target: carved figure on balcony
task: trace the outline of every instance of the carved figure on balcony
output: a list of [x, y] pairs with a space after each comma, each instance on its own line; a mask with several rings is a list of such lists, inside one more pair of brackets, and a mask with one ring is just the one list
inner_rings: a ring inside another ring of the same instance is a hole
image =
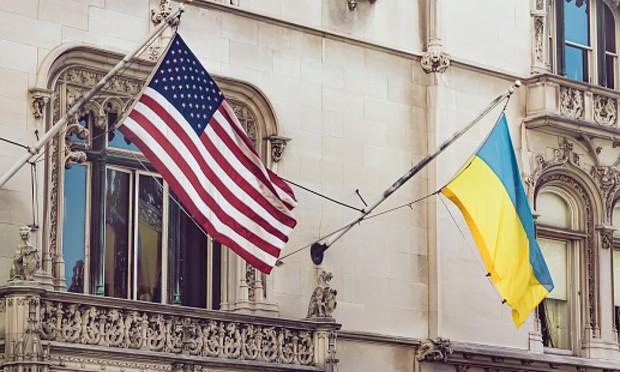
[[447, 362], [449, 355], [453, 353], [453, 348], [450, 340], [440, 337], [435, 339], [428, 339], [422, 342], [416, 352], [416, 360], [420, 362]]
[[30, 243], [31, 231], [29, 227], [24, 225], [20, 228], [19, 232], [21, 240], [18, 245], [10, 272], [9, 281], [14, 281], [21, 280], [30, 281], [34, 280], [34, 275], [40, 267], [40, 259], [38, 250]]
[[330, 272], [322, 271], [317, 280], [318, 284], [313, 293], [310, 299], [308, 310], [307, 318], [332, 318], [332, 314], [337, 305], [336, 297], [337, 295], [337, 291], [329, 286], [329, 281], [334, 277]]

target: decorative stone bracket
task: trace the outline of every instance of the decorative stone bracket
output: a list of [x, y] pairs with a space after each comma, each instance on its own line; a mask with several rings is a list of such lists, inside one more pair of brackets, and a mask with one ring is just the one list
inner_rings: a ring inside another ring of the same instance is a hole
[[39, 119], [43, 117], [43, 111], [45, 107], [50, 100], [52, 94], [52, 90], [41, 88], [33, 88], [29, 90], [30, 94], [31, 103], [32, 109], [33, 114], [35, 118]]
[[429, 339], [422, 341], [419, 347], [416, 352], [416, 361], [421, 362], [446, 362], [449, 356], [453, 353], [453, 349], [451, 341], [447, 339], [439, 337], [435, 339]]
[[438, 51], [428, 51], [423, 54], [420, 62], [421, 66], [425, 73], [429, 74], [432, 73], [443, 73], [447, 70], [451, 63], [451, 55], [447, 53]]
[[[354, 10], [357, 8], [357, 1], [355, 0], [347, 0], [347, 3], [349, 10], [353, 11]], [[377, 1], [375, 0], [369, 0], [367, 1], [371, 4], [373, 4]]]
[[271, 157], [274, 162], [279, 162], [282, 158], [282, 156], [288, 142], [291, 141], [291, 138], [283, 137], [275, 135], [271, 135], [266, 137], [265, 136], [265, 140], [269, 141], [271, 146]]

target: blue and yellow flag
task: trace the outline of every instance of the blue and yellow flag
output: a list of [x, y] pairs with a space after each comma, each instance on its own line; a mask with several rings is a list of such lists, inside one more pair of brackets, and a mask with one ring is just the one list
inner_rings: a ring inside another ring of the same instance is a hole
[[512, 313], [515, 324], [519, 327], [524, 323], [529, 315], [554, 287], [549, 270], [535, 238], [533, 219], [522, 183], [505, 116], [502, 117], [480, 149], [450, 183], [441, 192], [458, 206], [467, 222], [490, 277], [505, 301], [512, 309]]

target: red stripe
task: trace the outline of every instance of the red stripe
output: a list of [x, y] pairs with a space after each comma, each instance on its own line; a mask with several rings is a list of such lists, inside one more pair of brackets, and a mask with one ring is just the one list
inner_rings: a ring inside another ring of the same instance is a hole
[[288, 184], [280, 178], [277, 174], [270, 170], [271, 169], [266, 168], [268, 174], [271, 181], [283, 191], [290, 196], [293, 200], [297, 201], [293, 191]]
[[[279, 248], [266, 241], [244, 226], [240, 224], [223, 210], [220, 206], [202, 186], [193, 170], [187, 163], [173, 145], [169, 142], [167, 138], [158, 131], [153, 124], [140, 113], [134, 110], [129, 116], [147, 131], [153, 138], [158, 143], [185, 175], [200, 197], [211, 210], [220, 220], [224, 224], [228, 226], [256, 246], [274, 256], [279, 253]], [[283, 242], [288, 241], [288, 237], [284, 236]], [[168, 178], [164, 177], [167, 182], [171, 180]], [[173, 192], [177, 192], [177, 190], [173, 188]], [[158, 171], [161, 169], [155, 166]], [[218, 191], [223, 192], [219, 188]], [[163, 163], [160, 162], [164, 168]], [[253, 219], [249, 216], [250, 220]], [[168, 177], [173, 178], [173, 176]]]
[[[209, 166], [206, 162], [194, 143], [181, 126], [160, 104], [151, 97], [144, 95], [140, 100], [152, 110], [167, 124], [186, 146], [193, 156], [198, 162], [208, 179], [213, 183], [219, 191], [226, 190], [226, 199], [230, 201], [237, 208], [241, 207], [243, 213], [252, 219], [256, 218], [261, 226], [282, 240], [286, 242], [286, 235], [274, 227], [261, 216], [257, 214], [226, 187]], [[296, 225], [296, 220], [287, 214], [284, 213], [271, 203], [242, 176], [239, 173], [217, 149], [211, 142], [203, 138], [199, 138], [204, 145], [207, 151], [224, 172], [226, 172], [233, 182], [246, 192], [249, 196], [264, 208], [266, 212], [285, 225], [292, 228]]]
[[[269, 274], [273, 267], [253, 255], [240, 246], [231, 238], [221, 233], [215, 229], [206, 216], [204, 216], [193, 202], [185, 190], [178, 182], [168, 169], [141, 139], [125, 126], [120, 126], [119, 129], [125, 136], [138, 146], [146, 157], [150, 160], [153, 165], [169, 184], [171, 188], [179, 198], [181, 202], [196, 222], [206, 230], [214, 239], [227, 246], [262, 272]], [[279, 248], [276, 255], [271, 255], [277, 258], [280, 254]]]

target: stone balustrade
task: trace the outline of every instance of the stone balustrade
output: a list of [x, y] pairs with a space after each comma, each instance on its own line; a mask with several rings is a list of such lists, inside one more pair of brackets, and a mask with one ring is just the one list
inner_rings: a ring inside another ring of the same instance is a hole
[[584, 134], [594, 138], [620, 138], [620, 124], [618, 118], [618, 104], [620, 97], [620, 92], [590, 84], [569, 80], [558, 76], [547, 74], [542, 74], [526, 80], [527, 93], [526, 114], [525, 123], [528, 128], [538, 128], [556, 133], [568, 134], [572, 133], [576, 135]]
[[[0, 337], [4, 336], [5, 353], [7, 362], [23, 361], [27, 351], [20, 351], [20, 344], [33, 343], [22, 340], [28, 333], [41, 343], [37, 348], [41, 355], [33, 357], [37, 362], [59, 360], [58, 352], [78, 348], [83, 352], [97, 354], [106, 349], [121, 359], [141, 358], [156, 356], [158, 362], [172, 366], [180, 360], [192, 360], [193, 365], [218, 366], [217, 360], [224, 360], [226, 365], [234, 366], [237, 361], [246, 367], [254, 365], [254, 370], [319, 371], [329, 369], [329, 359], [335, 352], [334, 347], [335, 331], [340, 327], [336, 323], [253, 316], [241, 314], [94, 296], [55, 292], [47, 292], [37, 288], [9, 287], [0, 291], [4, 298], [0, 304], [0, 310], [5, 312], [8, 328], [0, 329]], [[15, 318], [14, 325], [9, 325], [8, 318]]]

